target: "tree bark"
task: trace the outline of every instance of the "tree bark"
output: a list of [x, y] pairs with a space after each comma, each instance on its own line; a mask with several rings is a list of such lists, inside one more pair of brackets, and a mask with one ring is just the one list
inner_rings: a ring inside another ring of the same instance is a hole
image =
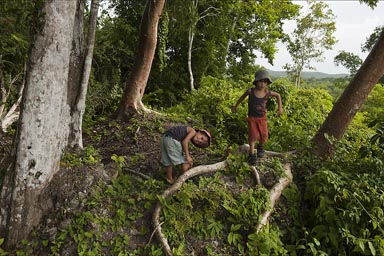
[[314, 154], [320, 157], [325, 157], [332, 152], [332, 145], [325, 135], [327, 135], [336, 139], [336, 140], [340, 140], [344, 134], [348, 126], [365, 101], [372, 90], [384, 73], [384, 30], [375, 45], [358, 71], [340, 97], [334, 105], [331, 111], [312, 140], [314, 144], [312, 150]]
[[191, 92], [195, 89], [194, 84], [194, 79], [192, 67], [192, 49], [194, 37], [194, 32], [192, 27], [189, 28], [188, 39], [188, 71], [190, 79], [190, 90]]
[[135, 114], [141, 111], [146, 112], [151, 112], [142, 104], [142, 98], [144, 94], [151, 67], [154, 57], [157, 41], [157, 36], [158, 22], [162, 12], [166, 0], [148, 0], [141, 21], [139, 37], [139, 43], [131, 73], [125, 86], [124, 92], [117, 113], [117, 118], [126, 119]]
[[69, 129], [71, 102], [68, 93], [69, 67], [76, 11], [79, 1], [75, 0], [65, 1], [57, 0], [45, 1], [37, 17], [37, 25], [28, 63], [20, 115], [13, 153], [13, 162], [5, 174], [0, 201], [0, 236], [5, 238], [5, 247], [11, 247], [15, 245], [21, 240], [27, 237], [31, 231], [40, 221], [47, 206], [45, 201], [40, 198], [42, 191], [46, 188], [54, 174], [59, 170], [59, 162], [62, 154], [67, 144]]
[[[92, 64], [94, 46], [95, 40], [96, 27], [99, 5], [99, 0], [92, 0], [91, 5], [88, 30], [87, 37], [87, 43], [86, 50], [81, 76], [81, 80], [77, 94], [75, 107], [73, 111], [73, 116], [72, 121], [73, 129], [71, 132], [69, 139], [69, 145], [72, 147], [78, 146], [79, 148], [83, 148], [82, 135], [82, 121], [86, 106], [86, 97]], [[82, 39], [82, 31], [80, 31], [79, 35]], [[79, 15], [80, 18], [84, 15]]]

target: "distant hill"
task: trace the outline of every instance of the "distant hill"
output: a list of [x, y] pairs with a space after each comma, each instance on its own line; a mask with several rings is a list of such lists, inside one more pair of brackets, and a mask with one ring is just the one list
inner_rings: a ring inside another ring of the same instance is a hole
[[[313, 78], [317, 79], [326, 78], [343, 78], [349, 75], [347, 74], [331, 74], [319, 72], [311, 72], [305, 71], [302, 73], [302, 77], [305, 78]], [[268, 71], [272, 77], [276, 78], [285, 77], [287, 76], [287, 73], [284, 71], [278, 71], [268, 70]]]

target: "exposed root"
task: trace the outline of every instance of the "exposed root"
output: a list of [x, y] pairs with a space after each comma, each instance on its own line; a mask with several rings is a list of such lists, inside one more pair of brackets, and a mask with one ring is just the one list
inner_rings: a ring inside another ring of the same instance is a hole
[[[227, 160], [209, 165], [203, 165], [192, 168], [180, 176], [175, 180], [174, 184], [164, 191], [160, 198], [164, 199], [175, 194], [186, 180], [195, 176], [205, 174], [211, 173], [222, 170], [228, 166]], [[290, 163], [284, 164], [284, 169], [286, 176], [279, 179], [279, 181], [272, 188], [270, 192], [270, 197], [271, 209], [264, 212], [260, 221], [257, 225], [257, 232], [259, 232], [267, 223], [276, 203], [280, 197], [283, 190], [291, 183], [293, 178]], [[164, 253], [168, 256], [173, 256], [172, 251], [165, 236], [162, 231], [161, 224], [159, 222], [160, 213], [162, 209], [162, 205], [159, 200], [156, 204], [152, 218], [155, 234], [157, 238], [162, 245]], [[285, 158], [294, 152], [282, 153], [278, 153], [269, 151], [265, 151], [266, 155]], [[252, 173], [254, 174], [258, 185], [261, 185], [260, 177], [255, 166], [251, 166]], [[240, 146], [236, 153], [249, 153], [249, 145], [245, 144], [245, 145]]]
[[250, 168], [256, 179], [257, 185], [262, 185], [261, 182], [259, 174], [257, 168], [254, 166], [250, 166]]
[[[215, 172], [224, 169], [227, 165], [227, 161], [223, 161], [218, 163], [210, 165], [203, 165], [192, 168], [185, 173], [178, 177], [172, 186], [165, 190], [161, 196], [164, 199], [174, 194], [182, 185], [186, 180], [192, 177], [199, 175]], [[167, 256], [172, 255], [172, 251], [165, 236], [162, 231], [161, 226], [159, 222], [159, 218], [162, 206], [159, 200], [155, 207], [152, 219], [155, 230], [156, 237], [163, 246], [163, 250]]]
[[125, 171], [131, 173], [140, 177], [146, 180], [150, 180], [151, 178], [151, 177], [140, 172], [135, 171], [130, 168], [124, 167], [123, 166], [123, 171]]
[[271, 209], [264, 212], [260, 221], [257, 225], [256, 228], [257, 234], [261, 229], [262, 227], [266, 225], [276, 203], [280, 197], [283, 190], [289, 186], [293, 179], [293, 176], [291, 170], [291, 166], [289, 163], [285, 163], [283, 168], [286, 175], [285, 177], [281, 177], [278, 181], [272, 188], [270, 191], [270, 197]]

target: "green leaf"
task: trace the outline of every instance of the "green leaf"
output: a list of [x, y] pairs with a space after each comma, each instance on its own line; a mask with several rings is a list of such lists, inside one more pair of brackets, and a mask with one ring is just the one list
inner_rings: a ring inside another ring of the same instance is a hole
[[365, 251], [365, 247], [364, 242], [363, 240], [359, 240], [358, 242], [358, 246], [361, 250], [361, 252], [364, 252]]
[[370, 251], [372, 255], [376, 255], [376, 251], [374, 245], [373, 246], [372, 242], [369, 241], [368, 244]]

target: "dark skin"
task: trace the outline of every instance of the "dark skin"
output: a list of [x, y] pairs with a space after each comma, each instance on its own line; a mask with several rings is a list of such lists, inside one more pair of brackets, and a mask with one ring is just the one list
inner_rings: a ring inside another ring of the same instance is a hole
[[[204, 148], [208, 144], [209, 140], [208, 136], [204, 133], [199, 131], [197, 131], [191, 127], [187, 127], [187, 135], [181, 143], [187, 162], [182, 164], [182, 169], [183, 173], [189, 170], [193, 165], [193, 160], [189, 152], [189, 143], [191, 142], [198, 147]], [[166, 174], [166, 178], [168, 182], [172, 183], [174, 182], [173, 175], [173, 167], [174, 166], [170, 165], [165, 167]]]

